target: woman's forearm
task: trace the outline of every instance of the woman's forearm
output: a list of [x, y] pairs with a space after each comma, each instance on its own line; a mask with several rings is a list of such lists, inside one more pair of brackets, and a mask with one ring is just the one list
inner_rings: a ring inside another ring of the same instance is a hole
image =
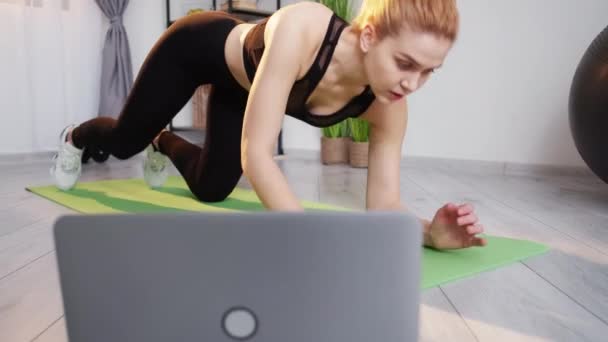
[[303, 211], [301, 204], [291, 190], [285, 177], [276, 163], [271, 156], [266, 156], [262, 157], [256, 157], [255, 160], [250, 160], [246, 162], [245, 175], [251, 184], [260, 200], [267, 209], [281, 211]]
[[[420, 217], [416, 216], [421, 223], [422, 227], [423, 239], [423, 246], [429, 247], [433, 247], [432, 238], [431, 240], [430, 233], [431, 221]], [[392, 205], [387, 205], [383, 207], [381, 206], [372, 206], [368, 204], [367, 210], [390, 210], [408, 212], [406, 213], [413, 214], [406, 207], [402, 202], [398, 202]]]

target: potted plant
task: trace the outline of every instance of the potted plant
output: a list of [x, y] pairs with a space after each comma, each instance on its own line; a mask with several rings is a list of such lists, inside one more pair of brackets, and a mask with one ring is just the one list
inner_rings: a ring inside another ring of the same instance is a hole
[[369, 136], [370, 128], [368, 122], [362, 119], [356, 118], [349, 118], [351, 137], [349, 144], [349, 163], [352, 167], [365, 168], [368, 166]]
[[348, 132], [348, 126], [346, 121], [341, 122], [328, 127], [322, 128], [321, 147], [321, 162], [328, 165], [331, 164], [348, 163], [349, 159], [349, 155], [348, 146], [350, 139]]
[[319, 2], [324, 5], [331, 9], [337, 15], [343, 19], [348, 22], [352, 19], [352, 9], [353, 9], [351, 0], [320, 0]]

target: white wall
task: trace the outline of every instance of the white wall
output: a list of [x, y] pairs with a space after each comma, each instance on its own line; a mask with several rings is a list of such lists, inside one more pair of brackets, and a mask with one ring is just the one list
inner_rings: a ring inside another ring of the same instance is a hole
[[[459, 6], [462, 18], [461, 36], [442, 69], [418, 92], [410, 97], [410, 124], [404, 147], [404, 155], [561, 165], [584, 165], [574, 146], [569, 129], [567, 107], [570, 83], [575, 69], [587, 46], [607, 24], [608, 1], [602, 0], [495, 0], [491, 1], [459, 0]], [[124, 18], [131, 48], [134, 71], [138, 71], [147, 53], [165, 28], [165, 0], [131, 0]], [[284, 143], [286, 149], [319, 149], [320, 130], [286, 117], [284, 124]], [[177, 125], [190, 123], [189, 108], [185, 108], [176, 121]], [[275, 0], [262, 0], [261, 8], [274, 9]], [[99, 89], [91, 89], [92, 94], [97, 94]]]
[[[123, 21], [128, 37], [131, 50], [131, 56], [135, 75], [139, 70], [147, 54], [166, 27], [166, 21], [165, 0], [130, 0], [129, 4], [124, 13]], [[107, 28], [107, 19], [106, 21], [106, 30]]]
[[0, 1], [0, 117], [4, 123], [0, 141], [0, 154], [25, 153], [56, 149], [58, 132], [68, 123], [84, 121], [96, 113], [99, 99], [99, 82], [101, 70], [101, 49], [105, 33], [102, 29], [102, 15], [93, 1], [72, 1], [48, 0], [43, 2]]
[[[166, 0], [130, 0], [129, 4], [124, 14], [123, 21], [128, 37], [130, 46], [133, 69], [135, 78], [150, 50], [166, 28]], [[192, 110], [191, 103], [188, 103], [173, 121], [176, 126], [189, 126], [192, 122]], [[172, 2], [177, 4], [177, 1]]]
[[411, 123], [405, 145], [405, 152], [414, 155], [483, 160], [562, 165], [585, 165], [574, 147], [568, 124], [568, 98], [571, 81], [578, 62], [589, 44], [607, 24], [608, 1], [602, 0], [571, 1], [567, 0], [515, 0], [489, 1], [459, 0], [462, 19], [461, 36], [445, 66], [427, 86], [411, 98]]
[[[459, 5], [462, 20], [460, 37], [444, 66], [421, 90], [410, 97], [410, 121], [404, 147], [404, 155], [540, 164], [585, 166], [575, 148], [569, 129], [567, 108], [570, 83], [579, 60], [591, 41], [607, 25], [608, 1], [602, 0], [573, 1], [569, 0], [494, 0], [490, 1], [460, 0]], [[285, 123], [285, 148], [318, 149], [319, 131], [289, 119]]]
[[[569, 128], [567, 105], [571, 79], [583, 53], [595, 36], [607, 25], [608, 1], [602, 0], [573, 1], [569, 0], [496, 0], [490, 1], [458, 0], [462, 20], [460, 37], [444, 66], [421, 90], [410, 97], [410, 122], [403, 151], [405, 155], [539, 164], [581, 166], [585, 165], [575, 148]], [[318, 129], [288, 117], [284, 121], [284, 144], [286, 149], [301, 149], [318, 150], [320, 133]], [[135, 55], [143, 55], [143, 51], [136, 49], [137, 39], [151, 41], [145, 30], [140, 27], [141, 36], [137, 36], [128, 26]], [[262, 0], [261, 8], [273, 9], [275, 0]], [[144, 0], [132, 0], [131, 11], [144, 5]], [[149, 25], [152, 19], [143, 17]], [[355, 0], [358, 6], [362, 0]], [[155, 4], [165, 2], [155, 0]], [[140, 47], [147, 45], [139, 42]]]

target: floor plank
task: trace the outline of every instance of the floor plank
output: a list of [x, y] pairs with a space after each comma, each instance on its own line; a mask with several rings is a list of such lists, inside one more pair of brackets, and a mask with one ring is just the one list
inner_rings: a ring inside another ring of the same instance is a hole
[[463, 319], [450, 302], [440, 288], [432, 288], [423, 292], [421, 297], [420, 314], [420, 320], [419, 324], [420, 334], [419, 340], [422, 342], [431, 341], [454, 341], [465, 342], [477, 340]]
[[[463, 177], [454, 175], [448, 179], [444, 179], [442, 190], [429, 191], [429, 196], [434, 199], [437, 207], [449, 201], [460, 203], [468, 202], [473, 204], [480, 219], [489, 234], [521, 239], [526, 239], [546, 244], [550, 247], [552, 251], [538, 257], [528, 259], [523, 262], [536, 273], [554, 286], [559, 288], [568, 296], [591, 313], [603, 321], [608, 323], [608, 260], [607, 256], [576, 239], [530, 216], [530, 212], [516, 209], [501, 202], [503, 198], [497, 195], [491, 197], [479, 191], [475, 192], [472, 186], [461, 193], [452, 193], [450, 182], [457, 182], [463, 185], [458, 178]], [[430, 178], [425, 176], [435, 171], [429, 170], [423, 174], [408, 173], [414, 180], [425, 186]], [[481, 184], [479, 180], [475, 185]]]
[[68, 342], [68, 339], [65, 320], [62, 315], [62, 317], [53, 323], [50, 327], [32, 341], [35, 342]]
[[32, 340], [48, 327], [53, 322], [62, 315], [63, 311], [55, 254], [49, 253], [19, 271], [0, 280], [0, 328], [0, 341], [12, 341], [16, 342]]
[[15, 232], [23, 228], [41, 221], [45, 219], [69, 212], [67, 209], [43, 198], [36, 196], [32, 196], [24, 200], [18, 205], [11, 208], [0, 210], [0, 238]]
[[14, 233], [0, 237], [0, 280], [12, 273], [24, 267], [31, 262], [48, 253], [54, 250], [54, 245], [52, 233], [52, 227], [56, 218], [52, 217], [35, 223]]
[[444, 291], [457, 308], [480, 341], [530, 341], [539, 340], [562, 341], [603, 341], [608, 334], [608, 326], [572, 301], [555, 288], [520, 263], [511, 266], [484, 273], [472, 278], [442, 286]]
[[[608, 208], [608, 201], [604, 201], [607, 196], [603, 192], [604, 187], [598, 187], [600, 192], [587, 192], [592, 195], [584, 195], [578, 190], [579, 201], [574, 201], [571, 196], [567, 199], [563, 195], [563, 186], [555, 178], [553, 181], [527, 177], [514, 177], [496, 178], [463, 176], [463, 180], [471, 185], [478, 193], [482, 193], [499, 201], [506, 205], [522, 212], [526, 215], [534, 219], [576, 239], [592, 248], [608, 255]], [[581, 198], [586, 199], [583, 203]]]
[[[402, 169], [400, 190], [405, 203], [417, 215], [430, 219], [438, 207], [447, 201], [468, 201], [474, 204], [481, 219], [491, 234], [538, 241], [551, 246], [551, 252], [511, 266], [482, 274], [423, 292], [420, 313], [420, 339], [424, 341], [567, 340], [603, 341], [608, 325], [608, 291], [607, 218], [608, 186], [589, 176], [549, 176], [504, 175], [492, 163], [471, 169], [450, 161], [415, 163], [406, 160]], [[0, 165], [3, 178], [0, 182], [0, 341], [67, 341], [51, 237], [51, 224], [57, 216], [71, 211], [24, 191], [25, 186], [50, 184], [47, 162], [29, 162], [15, 165]], [[297, 156], [277, 157], [277, 162], [298, 197], [358, 209], [365, 209], [366, 169], [352, 169], [345, 165], [323, 166], [315, 156], [302, 158]], [[125, 161], [111, 159], [105, 164], [90, 163], [84, 167], [81, 181], [141, 177], [141, 155]], [[244, 176], [238, 185], [252, 188]], [[170, 173], [178, 174], [173, 167]]]

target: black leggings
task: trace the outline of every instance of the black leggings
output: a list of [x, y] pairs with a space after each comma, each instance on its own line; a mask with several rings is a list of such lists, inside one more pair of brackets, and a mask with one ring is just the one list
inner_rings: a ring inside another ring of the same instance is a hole
[[182, 108], [191, 98], [197, 87], [203, 84], [213, 84], [208, 111], [206, 136], [203, 148], [190, 143], [170, 132], [163, 133], [159, 140], [159, 150], [168, 156], [184, 178], [193, 194], [201, 201], [214, 202], [223, 200], [232, 192], [242, 174], [240, 159], [240, 143], [244, 112], [247, 100], [248, 92], [238, 84], [230, 72], [225, 60], [224, 49], [226, 39], [231, 29], [242, 21], [223, 12], [205, 12], [184, 17], [169, 27], [155, 44], [143, 63], [118, 119], [99, 117], [83, 123], [73, 130], [72, 139], [75, 147], [107, 152], [119, 159], [127, 159], [142, 151]]

